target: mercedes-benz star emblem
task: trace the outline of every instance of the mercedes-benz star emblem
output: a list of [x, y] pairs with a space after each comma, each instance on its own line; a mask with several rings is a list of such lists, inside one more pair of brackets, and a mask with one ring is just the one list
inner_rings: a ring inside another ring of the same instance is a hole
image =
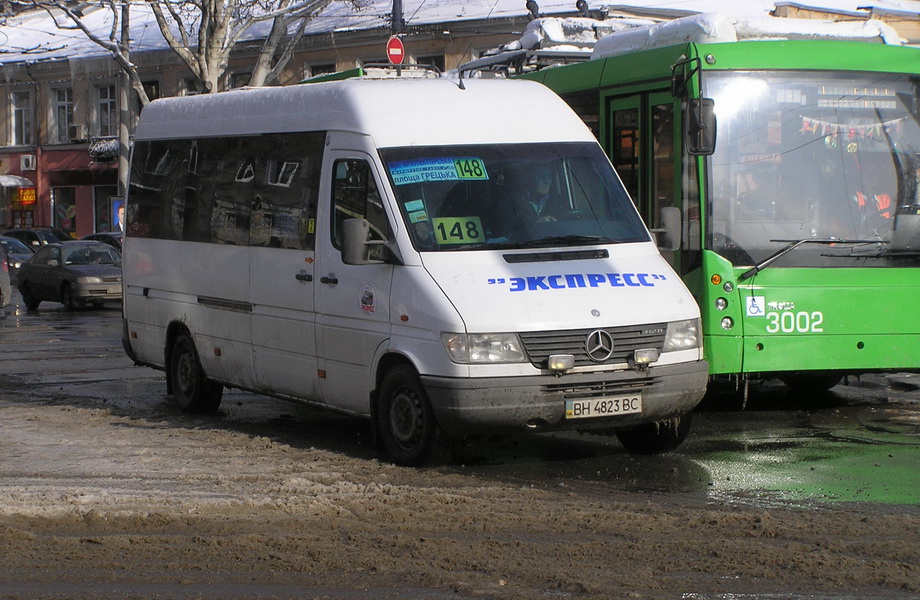
[[607, 331], [601, 330], [595, 330], [588, 335], [585, 342], [585, 349], [588, 356], [595, 362], [603, 362], [610, 358], [614, 350], [614, 342], [612, 337]]

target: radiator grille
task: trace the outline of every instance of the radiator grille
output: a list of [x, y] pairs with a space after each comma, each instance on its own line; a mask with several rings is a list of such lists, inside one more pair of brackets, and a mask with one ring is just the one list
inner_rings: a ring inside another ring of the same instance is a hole
[[[575, 358], [575, 366], [594, 366], [608, 364], [620, 364], [628, 362], [636, 349], [647, 348], [662, 349], [666, 331], [666, 323], [608, 328], [586, 329], [559, 331], [526, 332], [521, 334], [525, 350], [534, 366], [547, 369], [548, 356], [555, 354], [572, 354]], [[609, 358], [601, 362], [597, 362], [587, 355], [586, 345], [589, 335], [598, 330], [608, 333], [613, 343], [613, 351]]]

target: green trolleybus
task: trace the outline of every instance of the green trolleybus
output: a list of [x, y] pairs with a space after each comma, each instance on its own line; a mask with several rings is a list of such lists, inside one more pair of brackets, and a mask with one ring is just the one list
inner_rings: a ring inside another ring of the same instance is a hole
[[[719, 15], [699, 15], [603, 36], [594, 45], [592, 60], [523, 73], [558, 92], [593, 128], [649, 226], [659, 233], [659, 245], [696, 297], [702, 313], [705, 348], [711, 379], [733, 379], [746, 394], [749, 380], [777, 377], [793, 386], [827, 390], [847, 374], [920, 370], [920, 49], [893, 44], [887, 26], [870, 22], [872, 44], [855, 25], [845, 26], [842, 34], [828, 24], [767, 17], [742, 21]], [[783, 28], [796, 29], [794, 36], [776, 33]]]

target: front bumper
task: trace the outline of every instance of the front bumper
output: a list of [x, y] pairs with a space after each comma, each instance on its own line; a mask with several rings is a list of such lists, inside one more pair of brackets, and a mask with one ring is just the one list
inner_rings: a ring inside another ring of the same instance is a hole
[[[553, 375], [468, 379], [421, 376], [439, 424], [448, 435], [456, 437], [474, 434], [535, 430], [539, 431], [604, 429], [628, 427], [669, 418], [692, 410], [705, 394], [708, 377], [708, 362], [699, 362], [653, 367], [643, 371], [621, 371], [569, 374], [558, 377]], [[583, 398], [587, 393], [599, 398], [636, 393], [641, 391], [643, 408], [642, 413], [583, 419], [565, 419], [565, 401], [576, 396]]]
[[119, 301], [122, 299], [122, 285], [120, 281], [116, 283], [88, 284], [77, 284], [72, 289], [73, 295], [76, 300], [86, 302]]

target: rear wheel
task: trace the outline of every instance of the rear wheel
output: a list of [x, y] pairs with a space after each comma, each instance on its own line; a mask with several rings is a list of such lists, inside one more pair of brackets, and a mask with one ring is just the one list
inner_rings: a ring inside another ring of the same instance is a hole
[[183, 333], [178, 336], [173, 345], [169, 363], [169, 376], [174, 397], [180, 409], [187, 412], [201, 414], [217, 412], [222, 398], [223, 386], [209, 380], [206, 376], [202, 367], [193, 341], [187, 333]]
[[668, 452], [678, 447], [685, 439], [689, 432], [691, 424], [691, 412], [661, 421], [648, 423], [632, 428], [616, 431], [616, 436], [626, 449], [632, 453], [639, 454], [656, 454]]
[[407, 366], [397, 366], [387, 373], [380, 387], [376, 416], [376, 427], [381, 448], [394, 463], [405, 466], [433, 465], [446, 462], [450, 453], [449, 441], [435, 419], [428, 397], [415, 371]]

